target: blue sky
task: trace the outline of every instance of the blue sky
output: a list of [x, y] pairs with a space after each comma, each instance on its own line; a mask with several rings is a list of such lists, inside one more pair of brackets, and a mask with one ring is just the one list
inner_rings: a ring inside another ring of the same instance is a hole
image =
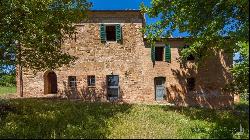
[[[143, 3], [148, 6], [150, 6], [150, 4], [151, 0], [89, 0], [93, 5], [92, 9], [95, 10], [119, 10], [130, 9], [134, 9], [138, 10], [139, 8], [141, 3]], [[181, 33], [177, 31], [175, 31], [173, 35], [173, 37], [183, 37], [189, 35], [186, 33]], [[147, 24], [149, 24], [154, 22], [158, 19], [156, 18], [153, 19], [149, 18], [146, 14], [146, 20]]]
[[144, 4], [149, 6], [151, 0], [88, 0], [93, 3], [93, 5], [92, 9], [105, 10], [109, 10], [109, 9], [113, 10], [130, 9], [139, 9], [139, 4], [143, 2]]

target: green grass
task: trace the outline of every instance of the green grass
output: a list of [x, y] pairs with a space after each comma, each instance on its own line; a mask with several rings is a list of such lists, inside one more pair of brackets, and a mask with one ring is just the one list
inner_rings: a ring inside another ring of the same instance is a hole
[[15, 86], [11, 87], [1, 87], [0, 85], [0, 96], [3, 95], [16, 93], [16, 87]]
[[[135, 138], [249, 138], [249, 118], [248, 114], [241, 112], [235, 113], [230, 110], [217, 110], [194, 108], [175, 107], [155, 105], [135, 105], [103, 103], [90, 103], [79, 101], [34, 99], [16, 99], [14, 100], [0, 100], [0, 107], [2, 106], [2, 110], [0, 109], [0, 113], [1, 117], [0, 122], [0, 138], [45, 138], [49, 139], [60, 138], [113, 138], [111, 139], [126, 138], [132, 139]], [[245, 132], [240, 136], [240, 123]]]

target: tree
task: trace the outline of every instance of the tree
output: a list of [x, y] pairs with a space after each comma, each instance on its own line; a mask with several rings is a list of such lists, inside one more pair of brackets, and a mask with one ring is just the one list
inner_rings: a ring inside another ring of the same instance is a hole
[[68, 64], [76, 59], [75, 57], [71, 56], [66, 52], [61, 49], [61, 45], [65, 39], [72, 38], [75, 33], [75, 28], [73, 24], [83, 20], [86, 16], [86, 12], [91, 5], [87, 0], [1, 0], [0, 3], [0, 58], [0, 65], [14, 65], [18, 64], [19, 68], [20, 94], [21, 98], [23, 96], [22, 67], [25, 67], [35, 71], [39, 70], [54, 69]]
[[37, 70], [54, 69], [70, 63], [76, 58], [72, 56], [62, 50], [61, 47], [62, 42], [67, 38], [72, 38], [75, 33], [75, 29], [73, 23], [76, 23], [82, 20], [86, 17], [86, 11], [90, 8], [91, 4], [85, 0], [0, 0], [0, 51], [1, 57], [0, 64], [6, 65], [13, 65], [18, 64], [22, 66], [33, 70]]
[[[192, 44], [189, 48], [183, 49], [181, 53], [181, 59], [185, 59], [191, 54], [194, 56], [198, 63], [200, 62], [209, 55], [211, 55], [211, 49], [221, 49], [232, 54], [236, 52], [242, 52], [242, 48], [240, 44], [249, 44], [249, 0], [211, 0], [207, 1], [203, 0], [152, 0], [151, 7], [147, 7], [142, 4], [141, 6], [141, 10], [149, 15], [149, 17], [158, 17], [161, 19], [154, 24], [149, 25], [143, 30], [147, 37], [150, 42], [153, 42], [158, 39], [164, 37], [168, 37], [172, 35], [175, 30], [179, 30], [181, 32], [187, 32], [190, 36], [188, 39], [189, 43]], [[248, 59], [243, 59], [243, 62], [234, 66], [233, 70], [232, 70], [234, 78], [239, 77], [248, 76]], [[245, 85], [249, 85], [246, 80], [239, 78], [238, 81], [234, 80], [235, 86], [241, 86], [233, 89], [241, 94], [243, 92], [242, 87], [245, 91], [249, 86], [243, 88], [242, 83]], [[249, 45], [243, 45], [249, 48]], [[237, 76], [235, 75], [237, 72]]]
[[1, 66], [0, 64], [0, 86], [14, 86], [16, 83], [16, 81], [15, 76], [16, 78], [15, 68], [10, 66]]
[[227, 88], [232, 91], [236, 92], [241, 93], [240, 96], [245, 99], [249, 100], [249, 43], [243, 43], [241, 42], [237, 44], [239, 46], [240, 50], [239, 49], [240, 57], [235, 63], [236, 63], [231, 71], [233, 75], [234, 79], [232, 83], [229, 84]]

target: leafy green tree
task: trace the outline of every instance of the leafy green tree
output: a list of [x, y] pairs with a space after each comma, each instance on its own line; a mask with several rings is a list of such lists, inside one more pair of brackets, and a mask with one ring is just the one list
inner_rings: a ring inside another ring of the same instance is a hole
[[10, 67], [12, 66], [0, 66], [0, 86], [14, 86], [16, 83], [16, 75], [15, 68], [14, 66]]
[[235, 63], [236, 63], [231, 71], [233, 75], [234, 78], [232, 83], [228, 85], [228, 89], [236, 92], [240, 93], [241, 97], [246, 99], [249, 100], [249, 43], [243, 43], [241, 42], [237, 44], [239, 46], [240, 50], [239, 49], [240, 57]]
[[184, 60], [191, 54], [195, 57], [197, 64], [211, 54], [211, 49], [222, 49], [226, 52], [232, 54], [236, 52], [240, 52], [243, 58], [244, 58], [241, 63], [235, 65], [232, 71], [235, 79], [234, 82], [234, 88], [239, 94], [247, 90], [249, 86], [248, 80], [245, 78], [241, 78], [249, 75], [248, 68], [248, 57], [245, 57], [247, 52], [241, 47], [243, 43], [244, 48], [249, 48], [249, 1], [247, 0], [184, 0], [151, 0], [151, 8], [141, 4], [141, 10], [146, 13], [152, 18], [159, 17], [159, 21], [149, 25], [143, 30], [150, 42], [154, 44], [154, 41], [163, 37], [170, 37], [176, 29], [182, 32], [187, 32], [190, 36], [187, 41], [191, 44], [190, 48], [183, 49], [181, 55]]
[[90, 8], [91, 4], [85, 0], [0, 0], [0, 58], [0, 64], [5, 65], [12, 65], [19, 64], [23, 66], [34, 70], [38, 70], [53, 69], [66, 65], [76, 59], [72, 56], [65, 52], [61, 49], [61, 45], [65, 39], [74, 37], [75, 31], [74, 23], [80, 22], [82, 20], [86, 17], [86, 11]]
[[14, 86], [16, 84], [15, 75], [6, 74], [4, 75], [0, 75], [0, 86], [6, 86], [4, 87], [8, 86], [6, 87], [10, 86]]

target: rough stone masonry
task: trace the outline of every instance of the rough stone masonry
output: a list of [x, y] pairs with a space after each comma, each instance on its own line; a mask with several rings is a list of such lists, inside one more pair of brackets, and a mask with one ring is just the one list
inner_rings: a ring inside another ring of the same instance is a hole
[[[182, 62], [179, 58], [179, 53], [181, 48], [186, 45], [184, 38], [169, 38], [162, 41], [158, 41], [153, 50], [147, 43], [140, 29], [145, 26], [145, 22], [144, 15], [138, 10], [98, 10], [89, 12], [89, 18], [76, 25], [77, 33], [74, 39], [65, 40], [62, 49], [79, 58], [68, 67], [63, 67], [55, 70], [43, 71], [34, 74], [28, 69], [23, 70], [24, 97], [42, 97], [53, 96], [69, 98], [74, 98], [93, 101], [119, 101], [128, 103], [167, 104], [171, 104], [183, 106], [201, 106], [213, 108], [216, 107], [224, 107], [231, 106], [234, 100], [234, 94], [223, 92], [223, 88], [232, 78], [228, 70], [232, 65], [232, 57], [222, 51], [214, 51], [214, 55], [206, 59], [200, 68], [196, 68], [193, 60]], [[20, 88], [20, 82], [17, 74], [17, 87]]]

